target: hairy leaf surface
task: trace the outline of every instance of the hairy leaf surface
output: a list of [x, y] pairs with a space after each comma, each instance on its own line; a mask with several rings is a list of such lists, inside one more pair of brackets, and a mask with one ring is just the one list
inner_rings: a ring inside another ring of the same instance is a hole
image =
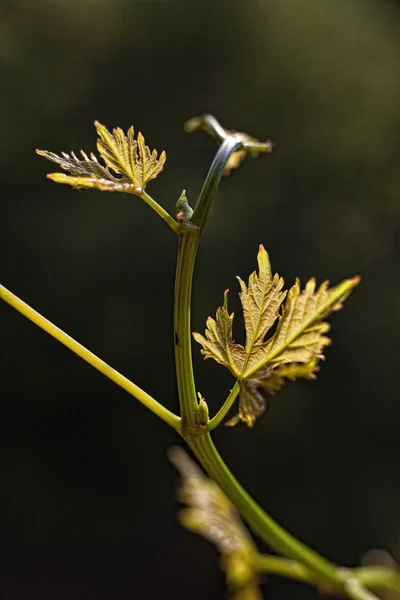
[[163, 151], [159, 158], [156, 149], [151, 152], [140, 132], [135, 140], [133, 126], [128, 131], [126, 136], [121, 128], [114, 129], [111, 134], [104, 125], [94, 121], [99, 138], [97, 142], [97, 148], [106, 165], [100, 164], [96, 156], [92, 153], [88, 156], [85, 152], [81, 151], [82, 158], [78, 158], [72, 151], [70, 155], [64, 152], [60, 156], [48, 151], [37, 150], [38, 154], [58, 164], [64, 170], [70, 174], [56, 173], [47, 176], [54, 181], [71, 185], [78, 188], [95, 188], [105, 191], [115, 191], [131, 193], [140, 195], [150, 180], [155, 178], [162, 170], [167, 156]]
[[[207, 318], [205, 337], [197, 333], [193, 336], [202, 346], [202, 354], [207, 358], [213, 358], [227, 367], [240, 382], [239, 414], [228, 424], [235, 424], [239, 419], [251, 426], [266, 407], [262, 391], [272, 394], [282, 387], [285, 379], [314, 378], [318, 360], [322, 358], [324, 348], [331, 342], [325, 335], [331, 326], [324, 321], [329, 314], [341, 308], [343, 302], [359, 281], [358, 277], [346, 280], [329, 290], [327, 281], [316, 290], [315, 279], [310, 279], [301, 291], [299, 279], [287, 293], [282, 291], [284, 281], [278, 275], [272, 276], [268, 255], [261, 245], [258, 256], [259, 273], [251, 273], [247, 285], [238, 277], [241, 290], [239, 294], [243, 310], [246, 333], [245, 347], [235, 343], [232, 338], [233, 313], [229, 315], [227, 304], [227, 292], [225, 292], [224, 306], [217, 310], [216, 319]], [[277, 320], [276, 332], [266, 341], [266, 336]]]
[[232, 326], [234, 313], [229, 315], [227, 298], [228, 290], [224, 292], [224, 302], [223, 306], [217, 309], [216, 318], [208, 317], [206, 325], [205, 337], [198, 333], [193, 333], [194, 339], [203, 346], [202, 353], [206, 358], [212, 358], [230, 369], [235, 376], [239, 377], [246, 357], [246, 353], [244, 347], [234, 342], [232, 338]]

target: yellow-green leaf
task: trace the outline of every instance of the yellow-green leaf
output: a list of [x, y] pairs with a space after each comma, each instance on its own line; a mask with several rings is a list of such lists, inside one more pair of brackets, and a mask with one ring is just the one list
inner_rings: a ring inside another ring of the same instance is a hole
[[265, 336], [274, 323], [278, 316], [280, 307], [287, 293], [282, 292], [283, 280], [276, 274], [273, 278], [268, 255], [263, 246], [260, 245], [258, 256], [259, 275], [255, 271], [249, 276], [248, 287], [241, 278], [237, 278], [241, 288], [240, 298], [243, 310], [246, 333], [246, 359], [243, 366], [243, 371], [249, 371], [263, 359], [265, 353], [264, 348], [264, 340]]
[[67, 184], [78, 189], [80, 188], [84, 188], [88, 189], [93, 188], [103, 191], [133, 193], [137, 193], [139, 188], [129, 181], [123, 182], [116, 182], [106, 179], [93, 177], [77, 176], [73, 176], [61, 173], [51, 173], [46, 176], [54, 182]]
[[111, 134], [106, 127], [97, 121], [94, 124], [96, 128], [98, 136], [97, 144], [97, 148], [106, 165], [117, 173], [123, 175], [127, 176], [130, 180], [134, 181], [134, 172], [133, 167], [136, 156], [137, 142], [134, 138], [134, 129], [130, 126], [126, 136], [121, 128], [115, 128]]
[[[283, 281], [278, 275], [272, 276], [268, 255], [261, 245], [258, 254], [258, 274], [254, 271], [250, 276], [247, 285], [238, 277], [241, 289], [240, 296], [243, 310], [246, 333], [245, 348], [233, 341], [232, 334], [233, 313], [229, 316], [226, 293], [223, 307], [217, 310], [216, 320], [208, 317], [206, 335], [194, 334], [195, 339], [203, 346], [201, 351], [206, 358], [212, 358], [225, 365], [240, 382], [239, 413], [227, 424], [232, 425], [241, 420], [252, 426], [257, 418], [265, 409], [265, 401], [262, 391], [272, 394], [282, 387], [285, 378], [293, 380], [299, 377], [310, 379], [315, 377], [316, 366], [330, 340], [326, 335], [330, 327], [325, 321], [329, 314], [340, 309], [344, 300], [359, 282], [359, 276], [349, 279], [330, 289], [325, 281], [317, 290], [314, 279], [309, 280], [302, 291], [298, 279], [288, 293], [282, 292]], [[264, 339], [278, 318], [278, 324], [275, 332], [268, 340]]]
[[223, 558], [222, 565], [226, 573], [228, 582], [235, 592], [235, 598], [240, 598], [240, 594], [245, 590], [253, 591], [253, 595], [246, 596], [255, 600], [261, 598], [258, 594], [257, 576], [252, 564], [252, 558], [256, 551], [254, 544], [238, 513], [236, 508], [213, 480], [207, 478], [181, 447], [174, 447], [169, 452], [169, 457], [182, 476], [182, 482], [178, 495], [178, 499], [188, 506], [180, 511], [179, 520], [183, 526], [193, 532], [203, 536], [215, 545]]
[[138, 156], [134, 166], [135, 180], [143, 189], [151, 179], [155, 179], [162, 170], [166, 159], [166, 155], [165, 151], [162, 152], [159, 158], [156, 150], [150, 151], [149, 147], [145, 145], [145, 139], [139, 131], [138, 138]]
[[[318, 290], [315, 290], [315, 280], [311, 279], [306, 283], [305, 289], [301, 292], [299, 279], [289, 291], [275, 335], [268, 341], [265, 347], [265, 356], [262, 362], [257, 368], [262, 367], [265, 363], [274, 365], [293, 362], [306, 363], [314, 357], [321, 358], [324, 347], [330, 344], [330, 339], [324, 335], [330, 328], [329, 324], [323, 321], [329, 314], [342, 308], [342, 304], [352, 290], [359, 282], [359, 276], [344, 281], [333, 288], [328, 289], [328, 282], [322, 283]], [[246, 377], [250, 376], [257, 370], [254, 368], [246, 373]]]
[[224, 302], [223, 306], [217, 309], [216, 318], [208, 317], [206, 325], [205, 337], [198, 333], [193, 333], [194, 339], [203, 346], [201, 351], [205, 358], [213, 358], [218, 362], [228, 367], [235, 376], [239, 376], [243, 366], [245, 358], [245, 349], [240, 344], [236, 344], [232, 338], [232, 324], [235, 313], [229, 314], [227, 301], [228, 289], [224, 294]]
[[142, 134], [137, 134], [139, 139], [135, 140], [133, 126], [128, 131], [126, 136], [121, 128], [114, 129], [111, 134], [105, 126], [96, 121], [95, 125], [99, 137], [97, 145], [100, 154], [106, 165], [101, 165], [96, 157], [92, 152], [89, 156], [81, 150], [82, 158], [78, 158], [72, 151], [70, 155], [64, 152], [59, 156], [51, 152], [40, 150], [36, 152], [51, 161], [59, 164], [61, 168], [70, 174], [57, 173], [49, 174], [49, 178], [58, 183], [65, 183], [78, 188], [95, 188], [105, 191], [112, 191], [141, 194], [149, 181], [154, 178], [162, 171], [167, 156], [163, 151], [159, 158], [155, 149], [152, 153], [145, 144]]

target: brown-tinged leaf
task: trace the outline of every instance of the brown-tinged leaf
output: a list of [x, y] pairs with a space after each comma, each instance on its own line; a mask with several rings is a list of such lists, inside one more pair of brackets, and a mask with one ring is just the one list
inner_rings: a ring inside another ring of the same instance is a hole
[[[252, 426], [257, 418], [265, 408], [265, 400], [261, 391], [272, 394], [282, 387], [285, 378], [293, 380], [300, 377], [310, 379], [314, 378], [318, 360], [322, 358], [324, 348], [331, 342], [325, 335], [331, 326], [324, 321], [328, 315], [341, 308], [343, 302], [359, 282], [358, 276], [347, 280], [328, 290], [328, 282], [324, 282], [317, 290], [314, 279], [309, 280], [302, 291], [298, 279], [288, 293], [282, 292], [283, 281], [278, 275], [272, 276], [268, 255], [261, 245], [258, 255], [259, 272], [251, 274], [247, 285], [238, 277], [241, 289], [240, 297], [244, 316], [246, 335], [245, 348], [232, 340], [232, 328], [233, 314], [228, 314], [226, 294], [223, 308], [218, 308], [216, 321], [210, 317], [207, 321], [206, 337], [194, 333], [195, 338], [203, 347], [201, 351], [207, 359], [211, 357], [228, 367], [240, 383], [239, 414], [227, 424], [232, 425], [241, 420]], [[264, 342], [265, 337], [278, 318], [276, 333]], [[283, 308], [279, 316], [279, 312], [284, 301]]]
[[318, 360], [314, 358], [306, 364], [292, 363], [284, 364], [274, 368], [266, 367], [257, 372], [257, 375], [247, 380], [243, 380], [240, 385], [239, 406], [239, 410], [237, 414], [224, 425], [229, 426], [233, 426], [239, 423], [240, 421], [246, 423], [248, 427], [253, 427], [256, 420], [264, 411], [266, 407], [266, 399], [262, 392], [268, 395], [275, 395], [283, 386], [286, 379], [293, 381], [299, 378], [312, 380], [316, 378], [316, 373], [319, 369], [318, 364]]
[[226, 573], [227, 579], [234, 592], [234, 598], [239, 599], [244, 590], [253, 591], [253, 595], [247, 595], [249, 599], [259, 600], [257, 579], [251, 560], [256, 550], [253, 542], [239, 515], [237, 509], [213, 480], [207, 478], [181, 447], [175, 447], [169, 450], [169, 457], [182, 476], [182, 482], [178, 495], [178, 499], [188, 506], [180, 511], [179, 518], [182, 525], [191, 531], [204, 537], [214, 544], [222, 555], [222, 566]]

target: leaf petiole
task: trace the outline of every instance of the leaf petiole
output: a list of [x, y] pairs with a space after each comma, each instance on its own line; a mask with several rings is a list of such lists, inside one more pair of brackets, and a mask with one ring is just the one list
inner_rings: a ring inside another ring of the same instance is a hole
[[217, 427], [225, 417], [229, 411], [237, 397], [239, 393], [240, 389], [240, 385], [238, 381], [236, 381], [235, 384], [226, 400], [214, 417], [208, 422], [207, 428], [210, 432]]
[[143, 200], [165, 221], [174, 232], [174, 233], [179, 234], [179, 226], [177, 222], [173, 217], [148, 194], [143, 190], [138, 196]]

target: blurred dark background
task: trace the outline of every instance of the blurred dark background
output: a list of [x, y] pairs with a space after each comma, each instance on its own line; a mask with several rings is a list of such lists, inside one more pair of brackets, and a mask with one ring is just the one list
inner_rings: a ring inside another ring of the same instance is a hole
[[[245, 278], [255, 268], [258, 245], [264, 243], [274, 267], [290, 286], [295, 277], [338, 280], [359, 273], [363, 283], [333, 319], [332, 342], [317, 382], [292, 383], [268, 403], [268, 410], [255, 427], [220, 428], [214, 436], [223, 456], [245, 487], [279, 522], [306, 543], [337, 563], [355, 567], [369, 548], [385, 548], [400, 561], [400, 405], [398, 389], [398, 341], [400, 334], [398, 242], [400, 176], [398, 165], [400, 125], [399, 30], [400, 2], [339, 0], [232, 1], [132, 0], [5, 0], [0, 10], [1, 78], [1, 283], [172, 409], [177, 410], [172, 341], [172, 307], [176, 241], [170, 231], [139, 198], [91, 191], [79, 192], [44, 179], [55, 167], [33, 153], [36, 147], [54, 151], [95, 150], [94, 118], [111, 127], [133, 125], [144, 133], [147, 143], [168, 155], [165, 171], [147, 189], [171, 213], [183, 187], [194, 204], [217, 146], [204, 134], [185, 135], [182, 123], [191, 116], [211, 111], [225, 125], [277, 143], [272, 155], [248, 161], [221, 186], [201, 247], [195, 276], [193, 329], [203, 331], [206, 317], [221, 303], [224, 289], [231, 288], [231, 306], [238, 314], [235, 339], [242, 340], [236, 273]], [[134, 598], [221, 599], [225, 592], [215, 550], [208, 542], [183, 530], [176, 521], [178, 477], [165, 455], [179, 438], [135, 400], [4, 304], [0, 307], [4, 459], [2, 528], [5, 551], [1, 574], [5, 600], [122, 600]], [[195, 347], [197, 383], [214, 414], [227, 394], [232, 380], [222, 367], [203, 360]], [[311, 588], [265, 578], [263, 588], [269, 599], [316, 597]]]

